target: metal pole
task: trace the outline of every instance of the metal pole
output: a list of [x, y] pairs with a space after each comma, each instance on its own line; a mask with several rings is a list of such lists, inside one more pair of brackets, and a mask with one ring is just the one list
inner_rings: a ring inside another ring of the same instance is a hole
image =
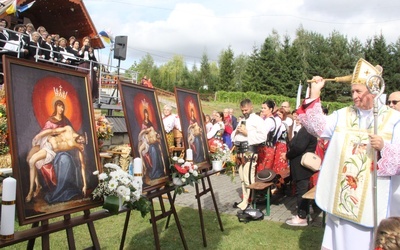
[[[378, 75], [372, 75], [366, 80], [366, 85], [370, 93], [375, 95], [374, 100], [373, 114], [374, 118], [374, 135], [378, 135], [378, 106], [379, 98], [384, 91], [385, 87], [385, 83], [382, 77]], [[375, 231], [377, 229], [378, 223], [378, 214], [377, 203], [378, 205], [377, 198], [377, 161], [378, 151], [374, 149], [373, 156], [373, 175], [372, 173], [373, 179], [373, 206], [374, 226]]]

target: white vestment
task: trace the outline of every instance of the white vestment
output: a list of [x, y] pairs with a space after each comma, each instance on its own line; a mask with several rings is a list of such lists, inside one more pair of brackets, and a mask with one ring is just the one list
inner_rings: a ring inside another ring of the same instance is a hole
[[[323, 138], [331, 139], [329, 146], [324, 159], [318, 181], [316, 195], [316, 202], [323, 210], [328, 212], [327, 220], [322, 247], [326, 249], [338, 250], [355, 249], [373, 249], [373, 209], [371, 180], [372, 176], [368, 171], [370, 170], [372, 150], [369, 144], [368, 133], [373, 133], [374, 118], [371, 110], [362, 110], [347, 108], [336, 111], [325, 119], [322, 112], [320, 103], [316, 103], [313, 107], [306, 109], [306, 114], [298, 115], [308, 131]], [[381, 158], [378, 162], [378, 223], [383, 218], [400, 215], [400, 180], [399, 176], [400, 170], [400, 113], [385, 106], [380, 106], [378, 114], [378, 135], [382, 136], [385, 142], [385, 146], [380, 152]], [[364, 164], [362, 169], [360, 162]]]

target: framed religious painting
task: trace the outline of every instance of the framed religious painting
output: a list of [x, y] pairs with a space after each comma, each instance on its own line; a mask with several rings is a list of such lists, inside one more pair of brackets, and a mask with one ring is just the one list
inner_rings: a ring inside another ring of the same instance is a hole
[[3, 56], [5, 83], [6, 105], [10, 148], [13, 170], [13, 175], [17, 181], [17, 203], [19, 222], [22, 225], [93, 208], [102, 204], [102, 202], [93, 200], [91, 194], [98, 184], [98, 178], [91, 173], [101, 169], [99, 156], [97, 152], [97, 138], [95, 134], [91, 92], [86, 74], [42, 63]]
[[129, 136], [132, 150], [132, 156], [141, 158], [143, 166], [142, 170], [143, 178], [143, 192], [147, 192], [164, 185], [169, 181], [169, 167], [170, 163], [166, 140], [157, 97], [154, 89], [135, 84], [125, 82], [121, 81], [119, 85], [124, 113]]
[[183, 138], [183, 144], [186, 149], [192, 149], [193, 158], [193, 162], [198, 165], [200, 170], [210, 168], [210, 160], [208, 152], [208, 146], [203, 117], [204, 117], [200, 103], [199, 93], [193, 91], [175, 87], [175, 94], [179, 118], [181, 123]]

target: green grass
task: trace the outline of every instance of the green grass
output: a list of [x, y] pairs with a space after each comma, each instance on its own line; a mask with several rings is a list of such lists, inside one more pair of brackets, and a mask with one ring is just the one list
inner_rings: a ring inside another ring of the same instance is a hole
[[[305, 249], [309, 250], [320, 249], [323, 233], [323, 229], [319, 227], [307, 226], [309, 227], [290, 227], [285, 224], [269, 221], [255, 221], [247, 223], [240, 223], [234, 215], [221, 214], [224, 231], [220, 230], [215, 212], [211, 211], [203, 210], [207, 243], [207, 249], [255, 249], [253, 250], [262, 249]], [[152, 225], [149, 223], [150, 215], [142, 218], [138, 211], [132, 211], [124, 249], [155, 249]], [[102, 249], [118, 249], [125, 219], [125, 213], [103, 219], [94, 222], [98, 238]], [[177, 211], [187, 244], [189, 249], [203, 249], [203, 244], [198, 211], [187, 207], [177, 207]], [[159, 235], [161, 249], [183, 249], [183, 247], [176, 224], [172, 216], [169, 227], [165, 230], [166, 219], [159, 220], [157, 224]], [[87, 226], [83, 225], [73, 228], [77, 249], [83, 249], [91, 246], [91, 242]], [[50, 249], [68, 249], [65, 231], [61, 231], [50, 235]], [[26, 249], [27, 242], [16, 244], [3, 249]], [[35, 249], [41, 249], [41, 239], [36, 239]], [[17, 227], [16, 231], [29, 228], [29, 226]], [[159, 207], [155, 207], [156, 214], [158, 214]]]

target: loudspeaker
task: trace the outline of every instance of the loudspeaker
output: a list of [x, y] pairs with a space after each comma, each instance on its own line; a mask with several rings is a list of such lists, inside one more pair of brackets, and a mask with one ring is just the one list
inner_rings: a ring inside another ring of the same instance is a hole
[[127, 36], [117, 36], [115, 37], [114, 52], [114, 59], [124, 60], [126, 59], [127, 47]]

